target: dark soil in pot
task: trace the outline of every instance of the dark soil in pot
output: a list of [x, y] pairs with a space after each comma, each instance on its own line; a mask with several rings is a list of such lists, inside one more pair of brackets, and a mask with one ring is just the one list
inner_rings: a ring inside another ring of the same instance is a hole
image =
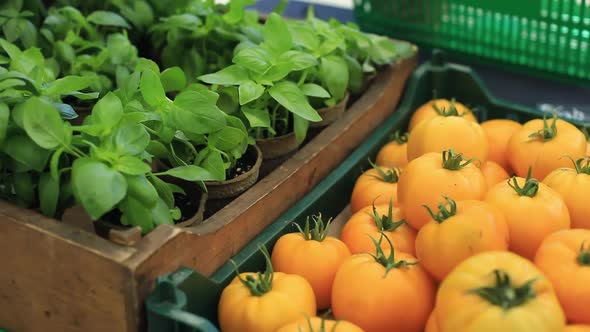
[[209, 197], [206, 210], [206, 218], [210, 216], [224, 207], [241, 194], [251, 187], [259, 180], [260, 168], [262, 164], [262, 151], [256, 146], [249, 146], [247, 151], [237, 162], [235, 166], [227, 175], [227, 180], [223, 181], [214, 181], [206, 183]]

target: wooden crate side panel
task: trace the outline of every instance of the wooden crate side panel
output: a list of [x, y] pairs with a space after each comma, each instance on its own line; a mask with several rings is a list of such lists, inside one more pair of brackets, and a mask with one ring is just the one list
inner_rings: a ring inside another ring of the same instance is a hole
[[[0, 327], [16, 332], [39, 331], [58, 331], [62, 332], [77, 331], [134, 331], [138, 320], [135, 308], [144, 303], [137, 303], [132, 272], [119, 261], [130, 256], [133, 252], [128, 248], [113, 251], [106, 249], [113, 257], [106, 255], [95, 246], [104, 247], [92, 234], [67, 227], [60, 229], [56, 221], [41, 216], [35, 213], [13, 207], [6, 203], [0, 202], [0, 304]], [[91, 244], [85, 248], [80, 243]], [[21, 217], [15, 218], [15, 213]]]

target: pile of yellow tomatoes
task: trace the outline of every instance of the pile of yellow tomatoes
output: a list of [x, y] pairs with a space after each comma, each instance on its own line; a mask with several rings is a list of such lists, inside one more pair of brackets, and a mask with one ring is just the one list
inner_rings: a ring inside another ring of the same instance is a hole
[[339, 238], [328, 236], [329, 223], [316, 216], [297, 232], [284, 235], [276, 243], [271, 254], [261, 247], [268, 263], [265, 272], [239, 274], [223, 291], [219, 305], [219, 321], [222, 332], [296, 332], [301, 331], [364, 332], [563, 332], [590, 332], [590, 162], [586, 137], [577, 127], [553, 115], [521, 124], [504, 118], [478, 123], [470, 108], [454, 100], [437, 99], [424, 104], [413, 113], [407, 133], [397, 133], [380, 151], [372, 167], [356, 180], [350, 203], [352, 215], [342, 228]]

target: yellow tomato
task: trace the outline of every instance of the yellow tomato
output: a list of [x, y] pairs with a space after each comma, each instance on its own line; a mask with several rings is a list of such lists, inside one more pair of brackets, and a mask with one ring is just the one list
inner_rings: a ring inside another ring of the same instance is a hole
[[413, 114], [410, 119], [408, 131], [411, 132], [417, 125], [423, 121], [439, 115], [445, 115], [462, 117], [471, 122], [477, 122], [477, 120], [471, 111], [471, 110], [461, 103], [454, 100], [440, 99], [436, 99], [428, 102], [419, 107]]
[[435, 315], [440, 332], [561, 332], [565, 327], [565, 317], [549, 279], [529, 261], [515, 254], [504, 251], [498, 252], [490, 251], [473, 256], [464, 261], [453, 270], [441, 284], [437, 294]]
[[306, 279], [300, 276], [278, 272], [274, 273], [268, 252], [262, 249], [267, 261], [267, 269], [263, 274], [247, 273], [242, 273], [235, 277], [232, 281], [222, 292], [218, 307], [218, 318], [221, 330], [225, 332], [273, 332], [288, 323], [296, 321], [306, 316], [310, 317], [316, 315], [316, 305], [314, 293], [312, 287]]

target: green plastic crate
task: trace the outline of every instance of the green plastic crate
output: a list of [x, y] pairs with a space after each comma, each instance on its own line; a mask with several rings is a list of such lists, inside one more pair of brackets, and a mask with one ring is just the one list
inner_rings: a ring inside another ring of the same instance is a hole
[[574, 82], [586, 86], [590, 85], [590, 0], [528, 0], [524, 1], [506, 0], [354, 0], [355, 6], [354, 11], [356, 20], [363, 30], [384, 34], [413, 42], [421, 46], [443, 48], [473, 59], [505, 66], [535, 75]]
[[[278, 238], [285, 233], [297, 231], [291, 222], [304, 223], [306, 217], [320, 212], [325, 216], [334, 217], [342, 211], [349, 202], [354, 183], [363, 170], [369, 168], [368, 158], [373, 159], [379, 150], [387, 141], [390, 134], [396, 130], [405, 128], [413, 111], [419, 106], [433, 98], [433, 90], [438, 97], [453, 98], [478, 109], [477, 115], [480, 121], [495, 118], [508, 118], [521, 122], [542, 116], [542, 112], [496, 99], [490, 95], [477, 75], [469, 68], [458, 64], [444, 63], [442, 53], [435, 51], [433, 59], [416, 69], [409, 81], [399, 108], [360, 145], [343, 163], [324, 179], [306, 196], [260, 234], [233, 258], [241, 272], [252, 271], [260, 271], [264, 269], [264, 259], [258, 248], [258, 244], [264, 244], [270, 251]], [[167, 331], [174, 332], [203, 331], [203, 332], [217, 332], [217, 304], [222, 290], [235, 276], [233, 266], [228, 262], [209, 278], [187, 268], [182, 268], [175, 272], [159, 278], [155, 289], [146, 301], [149, 332]]]

